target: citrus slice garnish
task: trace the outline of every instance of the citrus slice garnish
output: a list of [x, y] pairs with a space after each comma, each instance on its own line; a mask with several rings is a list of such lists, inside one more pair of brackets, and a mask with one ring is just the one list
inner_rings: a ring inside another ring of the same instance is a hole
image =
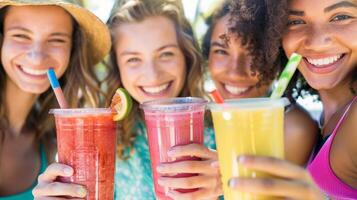
[[123, 120], [124, 118], [128, 116], [132, 108], [132, 99], [128, 92], [123, 88], [118, 88], [112, 98], [110, 107], [115, 114], [114, 113], [113, 120], [116, 121]]

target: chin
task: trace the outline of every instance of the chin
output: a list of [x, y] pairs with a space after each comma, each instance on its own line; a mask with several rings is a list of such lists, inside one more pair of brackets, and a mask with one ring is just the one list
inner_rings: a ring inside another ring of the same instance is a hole
[[49, 86], [47, 87], [33, 87], [29, 86], [29, 87], [24, 86], [26, 87], [21, 87], [22, 90], [28, 93], [39, 95], [40, 95], [46, 92], [49, 88]]

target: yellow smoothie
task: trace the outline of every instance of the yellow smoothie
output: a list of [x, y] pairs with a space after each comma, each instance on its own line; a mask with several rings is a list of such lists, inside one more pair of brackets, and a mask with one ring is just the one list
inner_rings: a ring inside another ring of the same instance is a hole
[[283, 130], [284, 104], [280, 101], [274, 101], [267, 99], [251, 99], [251, 102], [246, 99], [241, 104], [239, 100], [229, 102], [222, 104], [217, 104], [211, 108], [214, 126], [217, 147], [223, 186], [225, 200], [263, 200], [274, 199], [264, 196], [252, 195], [248, 193], [243, 193], [235, 191], [229, 188], [228, 184], [228, 180], [233, 177], [265, 177], [268, 175], [252, 171], [238, 165], [237, 160], [237, 156], [242, 155], [258, 155], [271, 156], [279, 158], [284, 158], [284, 136]]

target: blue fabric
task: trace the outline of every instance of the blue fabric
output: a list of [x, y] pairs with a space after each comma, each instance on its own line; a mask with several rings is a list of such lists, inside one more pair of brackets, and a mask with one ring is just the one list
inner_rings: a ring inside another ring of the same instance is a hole
[[[154, 189], [151, 167], [146, 131], [145, 125], [142, 121], [138, 121], [135, 125], [134, 130], [137, 135], [134, 142], [132, 150], [127, 149], [126, 154], [131, 156], [126, 160], [121, 160], [117, 159], [116, 165], [115, 186], [115, 200], [155, 200], [155, 196]], [[214, 133], [212, 128], [205, 128], [205, 146], [214, 149], [216, 148], [214, 137]]]

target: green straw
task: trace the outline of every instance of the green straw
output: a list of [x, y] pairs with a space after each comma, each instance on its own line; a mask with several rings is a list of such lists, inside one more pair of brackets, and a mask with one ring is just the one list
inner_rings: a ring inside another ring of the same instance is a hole
[[274, 89], [270, 97], [270, 98], [274, 99], [278, 99], [282, 97], [288, 85], [298, 66], [302, 59], [302, 56], [296, 53], [293, 53], [289, 59], [289, 60], [285, 68], [282, 72]]

